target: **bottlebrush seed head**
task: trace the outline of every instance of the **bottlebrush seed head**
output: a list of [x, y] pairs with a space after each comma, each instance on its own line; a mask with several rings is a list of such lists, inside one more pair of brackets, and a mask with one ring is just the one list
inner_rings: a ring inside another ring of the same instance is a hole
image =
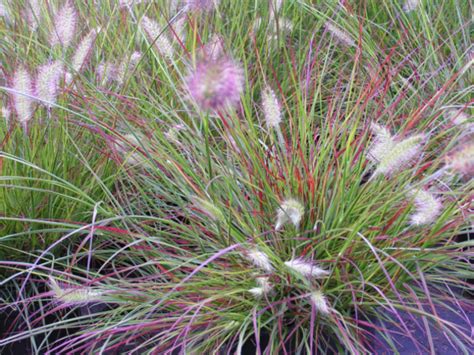
[[256, 281], [259, 286], [249, 289], [249, 292], [253, 294], [255, 298], [259, 298], [266, 294], [270, 293], [272, 291], [273, 287], [271, 283], [270, 282], [268, 277], [258, 277], [257, 276]]
[[89, 57], [95, 42], [98, 32], [95, 30], [91, 30], [81, 41], [78, 46], [73, 56], [72, 61], [72, 67], [75, 72], [80, 72], [85, 65]]
[[316, 290], [311, 293], [310, 298], [311, 302], [316, 309], [316, 310], [322, 314], [326, 315], [330, 313], [330, 307], [329, 307], [327, 299], [324, 295], [320, 290]]
[[420, 156], [422, 149], [422, 144], [426, 138], [424, 135], [417, 135], [400, 140], [397, 140], [393, 138], [388, 130], [374, 123], [371, 128], [375, 135], [374, 140], [368, 154], [368, 158], [378, 164], [374, 175], [382, 174], [386, 176], [390, 176], [408, 166], [418, 157]]
[[410, 223], [415, 226], [424, 225], [430, 224], [434, 222], [441, 212], [442, 208], [442, 203], [431, 193], [425, 190], [421, 190], [412, 191], [411, 194], [414, 198], [415, 213], [410, 216]]
[[302, 204], [298, 201], [294, 199], [286, 199], [281, 205], [277, 211], [277, 222], [276, 220], [275, 230], [279, 230], [282, 226], [288, 222], [290, 222], [297, 228], [298, 228], [304, 214], [304, 208]]
[[474, 177], [474, 141], [470, 140], [472, 141], [465, 143], [458, 148], [454, 153], [450, 154], [447, 158], [447, 164], [450, 168], [464, 176], [470, 179]]
[[404, 12], [408, 13], [415, 10], [419, 5], [420, 1], [421, 0], [406, 0], [402, 8]]
[[329, 21], [325, 22], [325, 27], [327, 30], [329, 32], [341, 43], [348, 46], [355, 46], [356, 44], [355, 42], [348, 33], [342, 30], [338, 27], [334, 25]]
[[118, 72], [119, 70], [116, 65], [110, 62], [102, 62], [97, 66], [96, 73], [97, 77], [101, 84], [103, 85], [111, 82], [118, 79]]
[[151, 43], [154, 43], [154, 46], [160, 54], [168, 58], [172, 58], [174, 53], [173, 47], [165, 33], [163, 31], [160, 25], [155, 21], [146, 16], [144, 16], [141, 21], [140, 24], [143, 31], [146, 35]]
[[12, 83], [12, 88], [18, 93], [13, 93], [12, 96], [13, 106], [16, 112], [17, 120], [24, 125], [26, 125], [28, 121], [32, 119], [34, 110], [34, 101], [32, 97], [34, 97], [34, 86], [33, 81], [30, 74], [27, 69], [23, 66], [19, 66], [14, 73]]
[[313, 262], [305, 260], [301, 258], [293, 259], [284, 263], [287, 267], [300, 274], [306, 277], [311, 277], [318, 278], [323, 277], [329, 275], [328, 271], [323, 269]]
[[59, 86], [61, 78], [63, 74], [63, 64], [59, 61], [55, 61], [41, 66], [38, 69], [37, 75], [35, 83], [35, 95], [42, 105], [49, 107], [56, 103], [56, 101], [59, 91]]
[[247, 258], [256, 266], [268, 272], [272, 272], [273, 270], [270, 260], [267, 255], [263, 252], [255, 248], [250, 250], [247, 253]]
[[50, 277], [50, 287], [54, 294], [56, 300], [67, 305], [73, 305], [89, 303], [94, 302], [98, 302], [102, 301], [103, 292], [89, 287], [75, 288], [61, 288], [54, 279]]
[[142, 163], [143, 161], [141, 154], [137, 152], [137, 148], [141, 146], [138, 138], [133, 134], [126, 134], [123, 136], [124, 142], [121, 141], [116, 143], [115, 146], [118, 152], [126, 158], [125, 162], [130, 165], [136, 165]]
[[243, 71], [239, 65], [229, 58], [224, 57], [218, 60], [212, 61], [205, 60], [198, 63], [194, 71], [190, 73], [186, 79], [186, 83], [187, 89], [191, 97], [200, 107], [203, 111], [222, 109], [236, 105], [240, 99], [240, 95], [243, 90], [244, 80]]
[[268, 87], [263, 90], [262, 96], [262, 104], [264, 115], [265, 120], [268, 128], [273, 128], [278, 126], [282, 120], [282, 116], [279, 102], [273, 90]]
[[70, 1], [66, 1], [63, 6], [59, 9], [54, 18], [53, 27], [50, 33], [50, 45], [54, 46], [59, 44], [66, 48], [70, 45], [73, 39], [74, 38], [78, 15], [74, 7]]
[[446, 109], [445, 114], [450, 121], [455, 125], [461, 125], [465, 123], [470, 119], [469, 115], [464, 112], [462, 111], [464, 110], [452, 109]]

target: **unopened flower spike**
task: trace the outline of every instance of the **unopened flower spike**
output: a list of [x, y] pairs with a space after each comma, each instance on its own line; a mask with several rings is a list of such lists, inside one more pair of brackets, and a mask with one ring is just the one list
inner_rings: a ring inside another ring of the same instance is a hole
[[58, 301], [67, 305], [72, 305], [103, 301], [103, 292], [99, 290], [89, 287], [67, 288], [61, 288], [58, 284], [53, 277], [49, 277], [49, 285], [54, 294], [54, 298]]
[[205, 213], [207, 215], [213, 220], [216, 221], [225, 222], [225, 218], [224, 215], [217, 206], [216, 206], [210, 201], [195, 196], [191, 199], [192, 201], [194, 206]]
[[287, 199], [281, 204], [277, 211], [277, 218], [275, 226], [275, 230], [280, 230], [283, 226], [285, 224], [289, 222], [293, 224], [297, 228], [299, 228], [300, 223], [304, 214], [304, 206], [298, 201], [294, 199]]
[[410, 195], [414, 196], [414, 201], [415, 211], [410, 217], [410, 223], [413, 225], [426, 225], [435, 222], [440, 213], [442, 209], [442, 205], [441, 201], [428, 191], [420, 189], [418, 190], [410, 191]]
[[289, 268], [298, 273], [306, 277], [312, 277], [316, 278], [328, 276], [330, 274], [327, 270], [323, 269], [315, 263], [313, 261], [309, 261], [302, 258], [296, 258], [285, 262], [284, 264]]

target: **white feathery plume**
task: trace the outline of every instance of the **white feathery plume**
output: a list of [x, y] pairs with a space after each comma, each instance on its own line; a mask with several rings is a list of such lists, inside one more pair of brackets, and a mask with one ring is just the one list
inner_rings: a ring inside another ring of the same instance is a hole
[[50, 45], [54, 46], [59, 44], [66, 48], [70, 45], [73, 39], [74, 38], [78, 15], [74, 7], [71, 2], [67, 0], [61, 8], [57, 12], [54, 18], [53, 27], [50, 33]]
[[79, 73], [84, 66], [87, 61], [89, 57], [96, 39], [97, 35], [99, 31], [93, 29], [82, 39], [73, 55], [71, 63], [73, 71]]
[[29, 0], [26, 5], [26, 8], [25, 13], [27, 22], [31, 30], [34, 31], [39, 27], [39, 24], [41, 20], [42, 15], [41, 12], [41, 5], [40, 0]]
[[273, 287], [270, 282], [268, 277], [258, 277], [257, 276], [256, 281], [259, 286], [249, 289], [249, 292], [253, 294], [255, 298], [259, 298], [266, 294], [270, 293], [272, 291]]
[[316, 309], [316, 310], [325, 315], [329, 314], [330, 312], [330, 308], [328, 304], [327, 298], [324, 295], [320, 290], [316, 290], [311, 293], [310, 298], [311, 302]]
[[17, 116], [17, 120], [26, 128], [28, 121], [32, 120], [34, 109], [34, 99], [31, 97], [34, 97], [34, 84], [30, 74], [27, 69], [23, 66], [19, 66], [15, 71], [13, 77], [13, 83], [12, 88], [19, 93], [12, 93], [13, 105]]
[[393, 138], [387, 129], [376, 124], [372, 124], [371, 128], [375, 135], [374, 141], [369, 151], [368, 156], [369, 159], [377, 163], [377, 167], [374, 173], [374, 176], [381, 174], [386, 176], [390, 176], [408, 166], [421, 154], [422, 144], [426, 137], [422, 134], [412, 136], [401, 140]]
[[174, 50], [170, 42], [165, 33], [163, 33], [161, 26], [155, 21], [151, 19], [144, 15], [140, 23], [142, 29], [148, 38], [151, 43], [154, 43], [154, 47], [158, 50], [159, 53], [168, 58], [172, 58]]
[[290, 222], [297, 228], [298, 228], [304, 214], [304, 208], [302, 204], [298, 201], [294, 199], [286, 199], [281, 205], [277, 211], [277, 219], [275, 227], [276, 230], [279, 230], [285, 223]]
[[328, 32], [329, 32], [335, 37], [342, 43], [348, 46], [356, 46], [355, 42], [349, 34], [341, 29], [337, 26], [333, 25], [330, 21], [327, 21], [324, 25]]
[[420, 0], [406, 0], [402, 8], [404, 12], [408, 13], [415, 10], [419, 5], [420, 4]]
[[302, 275], [306, 277], [313, 277], [317, 278], [322, 277], [329, 275], [328, 271], [323, 269], [313, 262], [300, 258], [295, 258], [297, 259], [292, 259], [284, 263], [287, 267]]
[[472, 141], [465, 143], [458, 148], [454, 153], [450, 154], [447, 158], [447, 165], [449, 168], [470, 179], [474, 176], [474, 141], [470, 140]]
[[256, 266], [268, 272], [272, 272], [273, 270], [269, 257], [263, 252], [255, 248], [252, 249], [248, 251], [247, 252], [247, 258]]
[[131, 58], [123, 59], [122, 61], [118, 67], [117, 66], [117, 71], [116, 80], [119, 84], [123, 84], [124, 81], [127, 75], [127, 73], [130, 73], [134, 71], [140, 60], [142, 56], [142, 54], [141, 53], [136, 51], [129, 57]]
[[411, 190], [410, 195], [414, 196], [414, 200], [415, 212], [410, 217], [410, 223], [417, 226], [422, 225], [430, 224], [434, 222], [440, 213], [443, 207], [441, 201], [428, 191], [421, 189], [418, 190], [412, 191]]
[[65, 304], [73, 305], [80, 304], [102, 301], [103, 292], [96, 289], [90, 287], [74, 288], [61, 288], [54, 279], [50, 276], [50, 289], [54, 292], [54, 296], [56, 300], [61, 302]]
[[63, 74], [63, 64], [57, 60], [43, 65], [38, 68], [37, 76], [35, 82], [35, 95], [42, 105], [49, 107], [53, 104], [55, 104], [59, 91], [59, 85], [61, 78]]
[[262, 94], [262, 104], [264, 115], [265, 120], [268, 128], [273, 128], [279, 126], [280, 122], [282, 121], [282, 117], [280, 105], [278, 100], [274, 92], [270, 87], [266, 87]]

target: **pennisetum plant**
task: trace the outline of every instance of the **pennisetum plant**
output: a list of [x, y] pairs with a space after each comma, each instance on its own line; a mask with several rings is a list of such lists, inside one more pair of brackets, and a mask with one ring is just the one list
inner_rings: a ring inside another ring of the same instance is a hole
[[[467, 296], [473, 272], [468, 260], [473, 241], [457, 238], [472, 231], [473, 148], [469, 112], [469, 89], [467, 83], [469, 5], [455, 1], [392, 4], [371, 0], [361, 8], [353, 2], [331, 3], [264, 1], [183, 1], [179, 3], [124, 1], [95, 7], [59, 1], [53, 27], [62, 31], [25, 35], [26, 27], [8, 23], [8, 53], [25, 53], [24, 59], [0, 57], [12, 82], [2, 87], [2, 107], [12, 110], [8, 120], [18, 120], [24, 126], [43, 113], [40, 103], [51, 103], [58, 125], [38, 120], [27, 139], [13, 124], [2, 125], [2, 176], [0, 221], [6, 225], [0, 244], [17, 253], [2, 258], [2, 304], [17, 317], [0, 342], [0, 348], [27, 339], [36, 353], [244, 354], [249, 345], [256, 354], [293, 354], [398, 352], [401, 335], [413, 342], [417, 353], [437, 353], [438, 339], [446, 338], [455, 353], [469, 353], [471, 337], [468, 326], [457, 326], [443, 316], [454, 307], [472, 311], [473, 303]], [[62, 47], [60, 63], [74, 76], [74, 85], [63, 86], [49, 66], [59, 53], [47, 43]], [[412, 335], [412, 321], [419, 323], [425, 338]], [[27, 249], [12, 243], [20, 238], [36, 242]], [[30, 2], [38, 20], [49, 12]], [[268, 26], [254, 26], [262, 19], [272, 19]], [[90, 28], [102, 28], [90, 31], [80, 20], [88, 18]], [[175, 32], [183, 24], [186, 36]], [[28, 68], [38, 68], [36, 78]]]

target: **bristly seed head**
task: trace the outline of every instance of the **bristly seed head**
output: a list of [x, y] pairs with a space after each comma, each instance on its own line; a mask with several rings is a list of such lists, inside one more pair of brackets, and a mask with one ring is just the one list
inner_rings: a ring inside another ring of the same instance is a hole
[[327, 21], [324, 25], [328, 32], [329, 32], [341, 43], [348, 46], [356, 46], [355, 42], [349, 34], [338, 27], [334, 25], [329, 21]]
[[262, 96], [262, 104], [264, 115], [265, 120], [268, 128], [273, 128], [278, 126], [282, 120], [282, 116], [279, 102], [274, 92], [271, 88], [268, 87], [263, 90]]
[[41, 66], [38, 69], [37, 75], [35, 83], [35, 96], [43, 106], [50, 107], [56, 103], [57, 98], [59, 91], [59, 86], [61, 78], [64, 72], [62, 63], [58, 60]]
[[259, 286], [249, 289], [249, 292], [253, 294], [255, 298], [260, 298], [265, 295], [270, 293], [273, 289], [273, 287], [271, 283], [270, 282], [268, 277], [258, 277], [257, 276], [256, 281]]
[[239, 102], [241, 94], [243, 90], [244, 80], [243, 71], [239, 65], [229, 58], [223, 57], [217, 60], [204, 60], [198, 63], [195, 70], [190, 73], [186, 79], [186, 86], [190, 95], [200, 107], [203, 111], [223, 109], [234, 106]]
[[190, 199], [195, 207], [203, 212], [213, 220], [216, 221], [225, 222], [225, 217], [219, 208], [216, 206], [211, 202], [207, 200], [195, 196]]
[[154, 46], [158, 52], [162, 55], [167, 58], [172, 58], [174, 51], [173, 47], [168, 38], [159, 24], [155, 21], [146, 16], [141, 19], [140, 25], [143, 31], [147, 36], [149, 41], [154, 44]]
[[71, 2], [67, 0], [64, 4], [59, 10], [56, 14], [53, 23], [53, 27], [50, 33], [50, 45], [53, 46], [59, 44], [66, 48], [70, 45], [74, 37], [76, 28], [78, 15], [74, 7]]
[[425, 190], [420, 190], [411, 191], [411, 195], [415, 197], [414, 198], [415, 213], [410, 216], [410, 223], [417, 226], [430, 224], [434, 222], [440, 213], [442, 209], [442, 203], [431, 193]]
[[71, 62], [72, 68], [75, 72], [80, 72], [86, 63], [89, 57], [95, 42], [97, 35], [98, 31], [92, 29], [82, 40], [79, 44], [74, 54]]
[[32, 97], [34, 97], [34, 84], [30, 74], [27, 69], [23, 66], [19, 66], [15, 71], [13, 77], [12, 83], [12, 87], [14, 90], [19, 92], [18, 94], [12, 93], [13, 106], [16, 112], [17, 120], [25, 126], [33, 117], [34, 107], [33, 108], [34, 101]]
[[448, 167], [469, 179], [474, 178], [474, 142], [471, 138], [471, 141], [463, 144], [451, 154], [447, 156], [446, 162]]
[[324, 315], [328, 315], [330, 312], [330, 308], [328, 304], [327, 298], [324, 295], [320, 290], [317, 290], [312, 292], [310, 296], [311, 302], [318, 312], [319, 312]]
[[289, 268], [302, 275], [306, 277], [313, 277], [317, 278], [322, 277], [329, 275], [328, 271], [323, 269], [316, 264], [312, 261], [310, 261], [300, 258], [295, 259], [291, 259], [290, 261], [286, 261], [284, 264]]
[[386, 176], [391, 176], [395, 173], [410, 165], [414, 160], [420, 156], [423, 142], [426, 138], [424, 135], [417, 135], [400, 140], [393, 138], [387, 129], [376, 124], [372, 124], [372, 130], [375, 135], [374, 141], [368, 154], [368, 159], [374, 161], [378, 164], [376, 169], [374, 175], [382, 174]]
[[266, 254], [259, 250], [255, 248], [250, 250], [246, 253], [248, 259], [256, 266], [268, 272], [272, 272], [273, 270], [270, 260]]
[[288, 222], [290, 222], [297, 228], [298, 228], [304, 214], [304, 206], [298, 201], [294, 199], [287, 199], [282, 203], [277, 211], [277, 219], [275, 227], [275, 230], [280, 230], [282, 226]]

